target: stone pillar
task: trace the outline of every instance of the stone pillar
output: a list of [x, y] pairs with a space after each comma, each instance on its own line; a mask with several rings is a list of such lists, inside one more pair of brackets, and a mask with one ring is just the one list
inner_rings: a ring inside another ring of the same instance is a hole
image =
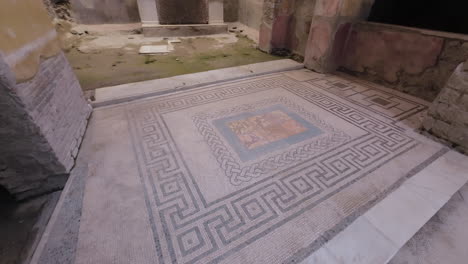
[[295, 0], [265, 0], [263, 8], [263, 13], [262, 22], [260, 26], [259, 49], [266, 52], [271, 53], [281, 50], [286, 49], [288, 44], [288, 32], [294, 11]]
[[423, 122], [423, 130], [428, 132], [451, 143], [460, 150], [468, 154], [468, 61], [459, 65], [449, 79], [447, 83], [430, 107], [427, 115]]
[[[138, 6], [140, 14], [141, 20], [143, 26], [152, 25], [159, 25], [159, 20], [157, 7], [156, 0], [138, 0]], [[224, 23], [224, 0], [209, 0], [208, 6], [209, 10], [208, 9], [209, 17], [209, 23], [212, 24]]]
[[312, 21], [306, 48], [304, 64], [308, 68], [320, 72], [330, 72], [335, 70], [339, 65], [342, 58], [342, 53], [345, 52], [346, 41], [353, 22], [366, 19], [368, 16], [374, 0], [317, 0]]
[[142, 24], [144, 25], [142, 26], [149, 25], [158, 25], [159, 23], [159, 18], [157, 9], [156, 0], [137, 0], [138, 2], [138, 7]]
[[84, 98], [79, 84], [63, 53], [58, 54], [43, 61], [39, 67], [37, 74], [30, 80], [19, 83], [15, 80], [13, 72], [2, 56], [0, 56], [0, 124], [0, 144], [2, 148], [0, 155], [0, 185], [6, 189], [18, 200], [63, 188], [77, 156], [80, 144], [85, 132], [91, 109]]
[[8, 0], [0, 2], [0, 64], [0, 184], [18, 200], [38, 195], [63, 188], [75, 161], [91, 110], [83, 95], [81, 88], [72, 69], [58, 44], [55, 31], [42, 1], [30, 0], [15, 1]]
[[224, 22], [224, 0], [209, 0], [209, 24], [225, 23]]

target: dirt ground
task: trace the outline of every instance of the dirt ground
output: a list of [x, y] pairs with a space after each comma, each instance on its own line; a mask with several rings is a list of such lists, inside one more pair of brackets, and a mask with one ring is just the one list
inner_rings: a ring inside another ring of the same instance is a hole
[[[84, 90], [90, 90], [102, 87], [179, 75], [273, 60], [282, 58], [264, 53], [257, 49], [254, 42], [237, 30], [224, 34], [200, 37], [166, 39], [162, 38], [144, 38], [139, 30], [139, 26], [126, 25], [80, 26], [72, 27], [60, 21], [57, 26], [65, 53], [73, 68]], [[162, 45], [167, 44], [169, 40], [180, 40], [180, 43], [173, 43], [174, 51], [166, 54], [150, 55], [141, 55], [137, 52], [142, 45]]]

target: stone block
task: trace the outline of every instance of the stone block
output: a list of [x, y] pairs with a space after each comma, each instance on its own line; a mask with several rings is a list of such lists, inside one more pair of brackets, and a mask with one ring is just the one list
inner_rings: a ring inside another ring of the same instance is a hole
[[2, 148], [0, 155], [0, 162], [6, 169], [0, 172], [0, 184], [19, 200], [62, 188], [74, 163], [74, 158], [70, 153], [77, 145], [77, 138], [81, 138], [81, 125], [86, 123], [91, 110], [83, 96], [81, 88], [70, 66], [63, 53], [44, 60], [40, 63], [38, 72], [31, 80], [17, 84], [5, 81], [5, 72], [9, 70], [8, 66], [2, 67], [2, 57], [0, 57], [0, 123], [4, 124], [0, 128], [0, 144]]
[[446, 104], [439, 104], [436, 110], [436, 113], [435, 118], [448, 122], [450, 122], [454, 118], [453, 114], [454, 114], [453, 108]]
[[262, 23], [261, 27], [260, 25], [259, 38], [259, 49], [265, 52], [271, 52], [271, 45], [272, 31], [271, 26], [267, 25], [266, 23]]
[[460, 146], [460, 149], [468, 150], [468, 93], [464, 92], [468, 72], [464, 72], [462, 69], [463, 65], [461, 63], [452, 75], [436, 100], [431, 106], [428, 112], [428, 115], [423, 122], [424, 129], [429, 130], [436, 136], [440, 137], [450, 142]]
[[459, 64], [461, 65], [458, 65], [454, 72], [448, 81], [447, 85], [451, 88], [460, 92], [463, 92], [468, 91], [468, 72], [463, 71], [463, 64]]
[[461, 112], [457, 113], [458, 118], [457, 119], [458, 123], [462, 125], [463, 126], [468, 128], [468, 111], [459, 111]]
[[428, 131], [432, 130], [433, 126], [434, 126], [435, 120], [432, 116], [426, 116], [426, 117], [423, 121], [422, 125], [424, 129]]
[[452, 104], [456, 103], [459, 98], [461, 97], [461, 93], [458, 91], [454, 89], [450, 89], [448, 86], [446, 90], [445, 88], [440, 94], [436, 100], [440, 102], [448, 104]]
[[449, 135], [451, 128], [451, 126], [445, 122], [440, 120], [436, 120], [432, 128], [432, 132], [436, 135], [444, 139], [449, 139]]
[[273, 32], [271, 41], [272, 49], [282, 49], [287, 48], [288, 35], [289, 27], [289, 23], [291, 19], [291, 15], [280, 15], [275, 18], [273, 25]]
[[[315, 8], [316, 9], [314, 13], [317, 16], [333, 17], [337, 15], [339, 11], [342, 0], [317, 0], [317, 2]], [[343, 1], [346, 2], [348, 1]]]
[[381, 28], [374, 28], [373, 26], [355, 25], [348, 40], [346, 56], [343, 65], [346, 69], [357, 72], [362, 72], [366, 69], [370, 69], [376, 72], [378, 76], [388, 82], [394, 82], [398, 81], [398, 74], [401, 72], [413, 75], [417, 75], [422, 73], [427, 69], [437, 64], [438, 58], [442, 51], [444, 40], [441, 38], [397, 30]]
[[468, 142], [468, 129], [465, 127], [456, 127], [450, 130], [448, 140], [458, 145], [466, 145], [466, 142]]
[[224, 23], [224, 10], [223, 6], [224, 4], [224, 0], [209, 0], [208, 6], [209, 10], [209, 23]]
[[79, 23], [86, 24], [104, 24], [127, 23], [134, 23], [140, 21], [140, 15], [137, 3], [137, 0], [115, 0], [111, 1], [93, 0], [73, 0], [68, 2], [70, 2], [74, 17]]
[[465, 111], [468, 111], [468, 94], [464, 94], [462, 98], [461, 97], [461, 102], [460, 102], [463, 107]]
[[[320, 71], [320, 67], [321, 63], [328, 53], [331, 48], [333, 37], [333, 27], [329, 21], [321, 19], [317, 19], [312, 22], [310, 31], [309, 36], [308, 46], [306, 48], [306, 52], [305, 61], [306, 67], [316, 70]], [[313, 65], [317, 63], [319, 65]]]

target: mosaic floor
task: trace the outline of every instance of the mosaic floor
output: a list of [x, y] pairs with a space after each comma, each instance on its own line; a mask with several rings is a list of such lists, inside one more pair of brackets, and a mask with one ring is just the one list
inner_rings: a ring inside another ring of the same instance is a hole
[[79, 263], [284, 263], [301, 261], [404, 180], [446, 152], [443, 147], [413, 132], [409, 122], [427, 108], [426, 102], [394, 92], [373, 87], [339, 76], [326, 77], [305, 70], [264, 76], [205, 87], [117, 106], [95, 109], [87, 134], [86, 146], [91, 152], [75, 261]]

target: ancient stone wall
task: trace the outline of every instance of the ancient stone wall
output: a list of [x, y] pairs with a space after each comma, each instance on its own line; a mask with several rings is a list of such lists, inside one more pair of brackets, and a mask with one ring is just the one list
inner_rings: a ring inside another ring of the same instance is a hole
[[285, 51], [289, 51], [290, 45], [290, 38], [293, 33], [291, 32], [291, 21], [293, 17], [295, 5], [295, 0], [265, 0], [263, 6], [263, 13], [259, 33], [259, 48], [265, 52], [274, 53], [282, 53]]
[[295, 0], [294, 11], [292, 15], [289, 27], [288, 38], [288, 48], [292, 53], [297, 55], [304, 56], [311, 24], [314, 12], [316, 0]]
[[423, 123], [423, 129], [436, 136], [451, 142], [455, 147], [468, 154], [468, 62], [459, 64], [455, 71], [451, 76], [446, 84], [429, 109], [428, 114]]
[[67, 60], [57, 44], [56, 33], [42, 1], [30, 0], [19, 1], [13, 0], [6, 0], [0, 3], [0, 73], [0, 132], [0, 185], [19, 200], [62, 188], [74, 163], [86, 126], [91, 110], [82, 94], [81, 88]]
[[69, 0], [71, 4], [73, 16], [77, 23], [88, 24], [103, 24], [126, 23], [135, 23], [140, 22], [140, 18], [138, 9], [137, 0]]
[[34, 78], [26, 82], [17, 84], [14, 89], [26, 108], [29, 115], [37, 126], [40, 127], [43, 134], [53, 150], [59, 161], [65, 168], [68, 172], [73, 167], [74, 163], [82, 137], [86, 128], [88, 117], [91, 109], [84, 98], [80, 85], [67, 60], [64, 54], [60, 54], [45, 60], [41, 64], [38, 72]]
[[74, 163], [87, 123], [91, 110], [82, 95], [81, 88], [64, 55], [61, 53], [43, 61], [40, 65], [38, 73], [29, 81], [17, 84], [13, 73], [10, 68], [0, 56], [0, 76], [0, 122], [2, 126], [0, 130], [0, 144], [2, 148], [0, 155], [0, 185], [4, 187], [17, 199], [22, 199], [62, 188]]
[[374, 23], [362, 22], [353, 24], [349, 36], [340, 69], [358, 76], [413, 95], [431, 101], [436, 97], [457, 65], [468, 59], [468, 37], [463, 35], [408, 28]]
[[239, 19], [239, 0], [224, 0], [224, 21], [227, 22], [237, 22]]
[[369, 13], [373, 4], [374, 0], [316, 0], [315, 7], [305, 53], [304, 63], [307, 68], [320, 72], [331, 72], [337, 69], [342, 57], [345, 52], [346, 42], [348, 38], [350, 29], [353, 23], [367, 19]]
[[26, 108], [19, 97], [11, 91], [15, 85], [15, 80], [13, 74], [4, 60], [0, 56], [0, 122], [2, 125], [0, 129], [0, 144], [2, 147], [0, 154], [0, 185], [4, 187], [8, 192], [20, 199], [32, 195], [36, 194], [35, 190], [53, 190], [63, 185], [66, 180], [66, 170], [64, 166], [59, 163], [46, 139], [43, 137], [39, 127], [34, 122], [27, 112]]
[[239, 22], [250, 27], [254, 29], [259, 30], [262, 22], [263, 10], [264, 0], [239, 0], [239, 11], [238, 16]]
[[208, 0], [172, 0], [168, 1], [164, 0], [156, 0], [157, 10], [160, 24], [208, 24]]

